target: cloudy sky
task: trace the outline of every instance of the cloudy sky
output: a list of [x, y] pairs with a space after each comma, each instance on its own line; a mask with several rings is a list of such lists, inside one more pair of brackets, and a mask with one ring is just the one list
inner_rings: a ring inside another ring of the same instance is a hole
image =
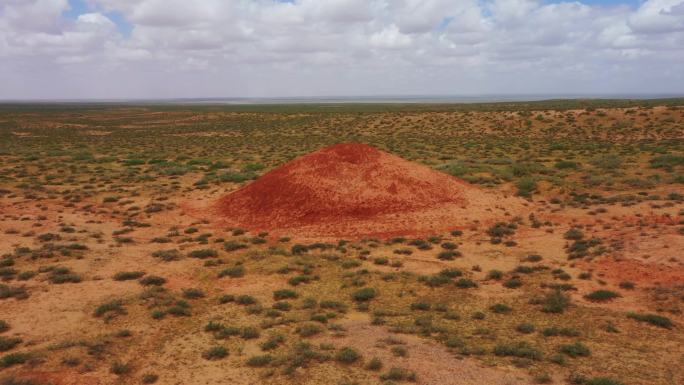
[[543, 94], [684, 93], [684, 0], [215, 0], [0, 0], [0, 99], [246, 97], [305, 96]]

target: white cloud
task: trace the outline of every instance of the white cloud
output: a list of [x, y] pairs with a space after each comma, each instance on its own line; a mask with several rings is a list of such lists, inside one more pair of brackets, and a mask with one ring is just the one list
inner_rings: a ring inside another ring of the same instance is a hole
[[[515, 93], [561, 92], [681, 92], [684, 86], [683, 71], [672, 71], [684, 62], [684, 0], [646, 0], [636, 10], [626, 6], [596, 7], [573, 1], [551, 3], [539, 0], [297, 0], [291, 3], [273, 0], [88, 0], [89, 11], [72, 19], [63, 15], [69, 8], [68, 0], [3, 0], [0, 4], [0, 81], [10, 79], [0, 90], [0, 98], [33, 97], [129, 97], [244, 96], [362, 94]], [[122, 16], [133, 29], [124, 35], [111, 18], [111, 11]], [[42, 86], [33, 88], [23, 77], [29, 76]], [[98, 79], [98, 87], [88, 87], [87, 79]]]
[[680, 0], [650, 0], [642, 4], [638, 11], [628, 18], [628, 24], [636, 33], [666, 33], [684, 30], [684, 1]]

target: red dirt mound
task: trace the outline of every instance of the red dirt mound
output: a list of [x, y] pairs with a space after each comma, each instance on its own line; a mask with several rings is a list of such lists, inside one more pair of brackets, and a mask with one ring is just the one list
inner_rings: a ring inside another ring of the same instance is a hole
[[[251, 229], [298, 235], [333, 236], [387, 235], [425, 233], [467, 225], [465, 214], [493, 208], [498, 202], [513, 210], [521, 205], [518, 200], [503, 201], [459, 179], [411, 162], [364, 144], [349, 143], [330, 146], [299, 158], [271, 171], [252, 183], [221, 198], [216, 206], [216, 211], [227, 224]], [[490, 212], [482, 218], [475, 214], [472, 218], [485, 221], [494, 214]]]

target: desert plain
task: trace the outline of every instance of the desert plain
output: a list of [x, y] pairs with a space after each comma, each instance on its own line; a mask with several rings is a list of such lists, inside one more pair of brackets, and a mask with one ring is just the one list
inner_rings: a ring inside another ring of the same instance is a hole
[[558, 100], [535, 102], [424, 105], [342, 104], [232, 106], [149, 104], [8, 104], [0, 106], [0, 382], [4, 384], [407, 384], [454, 385], [499, 384], [675, 385], [684, 381], [684, 99], [652, 100]]

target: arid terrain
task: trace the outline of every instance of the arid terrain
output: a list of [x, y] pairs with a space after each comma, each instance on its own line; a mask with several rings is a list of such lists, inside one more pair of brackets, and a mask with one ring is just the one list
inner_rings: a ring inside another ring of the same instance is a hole
[[466, 385], [495, 384], [684, 385], [684, 98], [640, 101], [613, 100], [433, 105], [349, 105], [199, 106], [88, 104], [0, 105], [0, 385], [153, 384], [393, 384]]

